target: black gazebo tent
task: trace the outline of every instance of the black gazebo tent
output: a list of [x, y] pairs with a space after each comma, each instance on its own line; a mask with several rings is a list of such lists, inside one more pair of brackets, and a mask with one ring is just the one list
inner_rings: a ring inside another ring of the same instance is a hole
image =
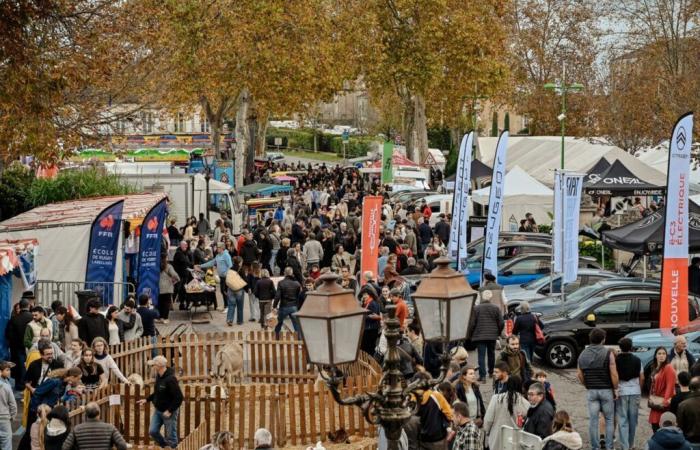
[[616, 160], [605, 173], [603, 173], [597, 181], [584, 185], [586, 194], [600, 196], [604, 195], [617, 196], [639, 196], [664, 195], [665, 187], [654, 185], [642, 180], [631, 172], [620, 160]]
[[[640, 255], [651, 253], [661, 253], [664, 241], [664, 221], [665, 209], [661, 208], [656, 212], [633, 223], [615, 229], [602, 232], [602, 241], [606, 246]], [[689, 217], [689, 252], [694, 253], [700, 252], [700, 206], [690, 200], [689, 205], [690, 212]]]
[[604, 158], [600, 158], [600, 160], [589, 170], [584, 178], [584, 186], [597, 182], [601, 177], [611, 166], [609, 162]]
[[[489, 167], [480, 160], [472, 160], [471, 165], [471, 169], [470, 176], [471, 180], [492, 176], [492, 168]], [[445, 179], [445, 181], [450, 181], [454, 182], [456, 179], [456, 174], [453, 174]]]

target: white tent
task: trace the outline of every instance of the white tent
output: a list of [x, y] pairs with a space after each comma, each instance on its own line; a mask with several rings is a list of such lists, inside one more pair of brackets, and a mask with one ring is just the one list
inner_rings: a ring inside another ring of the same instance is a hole
[[[552, 222], [548, 213], [552, 213], [553, 205], [553, 191], [549, 188], [535, 179], [518, 166], [514, 166], [505, 176], [504, 187], [504, 205], [501, 220], [501, 229], [505, 231], [517, 231], [521, 219], [525, 218], [526, 213], [532, 213], [537, 224], [548, 224]], [[490, 186], [472, 192], [472, 198], [473, 202], [488, 206], [490, 190]]]
[[[639, 151], [634, 155], [642, 162], [664, 174], [666, 174], [668, 169], [668, 143], [665, 142], [654, 148], [644, 149]], [[700, 163], [696, 160], [691, 159], [690, 168], [690, 179], [691, 183], [690, 188], [691, 192], [700, 193]]]
[[[584, 173], [594, 166], [602, 156], [611, 163], [618, 159], [639, 178], [649, 183], [661, 186], [666, 186], [666, 177], [664, 173], [651, 167], [632, 155], [615, 146], [591, 142], [585, 139], [567, 137], [565, 141], [565, 165], [566, 169]], [[509, 137], [507, 161], [507, 169], [519, 166], [538, 181], [548, 186], [553, 186], [554, 178], [554, 169], [560, 167], [561, 144], [561, 137], [551, 136], [536, 137], [524, 136]], [[488, 165], [492, 165], [498, 138], [479, 138], [479, 144], [483, 162]]]

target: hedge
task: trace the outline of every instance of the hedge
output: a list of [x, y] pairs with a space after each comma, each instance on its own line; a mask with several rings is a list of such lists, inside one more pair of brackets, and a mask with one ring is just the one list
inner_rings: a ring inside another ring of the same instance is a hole
[[[282, 143], [281, 148], [297, 149], [309, 151], [313, 151], [314, 145], [314, 135], [312, 130], [305, 129], [297, 130], [291, 130], [275, 128], [269, 128], [267, 133], [266, 140], [268, 147], [275, 148], [275, 138], [282, 138]], [[343, 150], [342, 136], [325, 133], [321, 131], [317, 131], [317, 149], [321, 152], [332, 152], [342, 156]], [[352, 136], [349, 140], [346, 146], [346, 156], [349, 158], [361, 156], [365, 156], [371, 149], [371, 145], [376, 139], [372, 137], [358, 137]]]

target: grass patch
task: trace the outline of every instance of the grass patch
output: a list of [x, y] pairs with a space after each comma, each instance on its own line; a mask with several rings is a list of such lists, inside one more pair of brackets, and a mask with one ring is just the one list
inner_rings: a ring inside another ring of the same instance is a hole
[[286, 156], [300, 158], [334, 162], [341, 162], [344, 160], [337, 155], [333, 153], [327, 152], [319, 152], [296, 150], [288, 150], [286, 149], [281, 152]]

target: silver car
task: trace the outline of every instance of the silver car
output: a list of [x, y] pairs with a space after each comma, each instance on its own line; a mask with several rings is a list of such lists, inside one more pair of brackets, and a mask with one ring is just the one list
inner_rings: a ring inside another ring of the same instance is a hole
[[[504, 287], [504, 291], [505, 297], [510, 309], [517, 306], [520, 302], [525, 301], [529, 302], [561, 295], [561, 274], [554, 274], [533, 280], [527, 283], [519, 285], [509, 285]], [[565, 291], [568, 295], [581, 287], [593, 284], [603, 279], [620, 277], [618, 273], [597, 269], [592, 269], [580, 268], [578, 271], [578, 276], [575, 282], [566, 285]], [[550, 281], [552, 292], [551, 297], [550, 295]]]

